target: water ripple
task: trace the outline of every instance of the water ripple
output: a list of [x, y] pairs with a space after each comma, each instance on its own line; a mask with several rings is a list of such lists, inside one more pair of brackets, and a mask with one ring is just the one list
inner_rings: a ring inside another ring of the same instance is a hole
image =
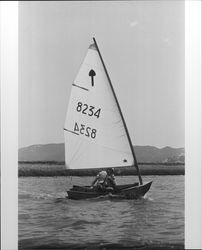
[[[96, 249], [122, 249], [125, 247], [136, 247], [136, 249], [149, 249], [148, 246], [153, 247], [158, 247], [152, 249], [171, 249], [171, 241], [173, 247], [178, 246], [176, 249], [182, 249], [184, 242], [184, 176], [158, 176], [155, 180], [148, 195], [144, 199], [136, 200], [110, 200], [103, 196], [101, 199], [74, 201], [66, 198], [66, 189], [70, 189], [70, 184], [65, 177], [52, 178], [19, 178], [19, 249], [51, 249], [62, 249], [62, 247], [69, 249], [77, 248]], [[87, 177], [82, 179], [78, 177], [74, 179], [75, 183], [80, 182], [90, 183], [93, 178]], [[131, 183], [134, 177], [126, 177], [125, 183]], [[153, 179], [151, 177], [145, 177], [145, 181]], [[125, 179], [119, 178], [121, 182]]]

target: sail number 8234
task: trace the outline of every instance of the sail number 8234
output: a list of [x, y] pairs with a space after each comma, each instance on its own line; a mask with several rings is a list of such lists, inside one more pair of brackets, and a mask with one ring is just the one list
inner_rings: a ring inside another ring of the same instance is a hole
[[77, 134], [85, 135], [87, 137], [92, 137], [90, 138], [95, 139], [96, 137], [97, 130], [93, 128], [87, 126], [83, 124], [78, 125], [78, 124], [76, 121], [74, 127], [74, 132], [79, 133]]
[[96, 110], [97, 109], [93, 106], [80, 102], [79, 103], [78, 101], [77, 106], [76, 108], [77, 112], [81, 112], [83, 114], [90, 116], [94, 116], [98, 118], [100, 117], [101, 108], [100, 110], [100, 108]]

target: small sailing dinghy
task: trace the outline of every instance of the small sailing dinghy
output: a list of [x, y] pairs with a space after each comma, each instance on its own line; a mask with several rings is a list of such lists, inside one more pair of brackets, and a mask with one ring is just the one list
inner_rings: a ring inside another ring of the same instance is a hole
[[105, 191], [99, 191], [89, 186], [74, 186], [67, 191], [69, 199], [83, 199], [96, 198], [105, 195], [110, 197], [114, 196], [126, 199], [137, 199], [144, 196], [150, 188], [152, 182], [143, 183], [129, 133], [108, 73], [103, 60], [95, 38], [93, 38], [93, 42], [88, 49], [87, 54], [73, 83], [64, 129], [65, 139], [65, 160], [67, 168], [76, 169], [105, 169], [119, 167], [135, 166], [139, 179], [139, 183], [128, 184], [124, 185], [117, 185], [115, 190]]

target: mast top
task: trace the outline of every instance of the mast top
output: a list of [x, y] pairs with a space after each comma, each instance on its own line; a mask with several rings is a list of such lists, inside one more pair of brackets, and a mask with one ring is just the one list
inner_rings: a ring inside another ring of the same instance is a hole
[[93, 42], [94, 43], [90, 44], [89, 49], [93, 49], [97, 51], [98, 51], [96, 45], [96, 41], [94, 37], [93, 38]]

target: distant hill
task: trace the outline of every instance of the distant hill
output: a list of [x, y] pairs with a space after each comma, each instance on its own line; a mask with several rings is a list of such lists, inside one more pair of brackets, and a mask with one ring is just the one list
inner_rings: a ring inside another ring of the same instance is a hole
[[[136, 156], [138, 162], [142, 162], [147, 163], [151, 162], [156, 163], [184, 163], [184, 148], [177, 148], [165, 147], [160, 149], [156, 147], [152, 146], [134, 146], [134, 148]], [[19, 149], [19, 161], [53, 161], [64, 162], [65, 160], [65, 152], [64, 145], [65, 144], [62, 143], [58, 144], [52, 144], [38, 145], [34, 145], [27, 147]]]

